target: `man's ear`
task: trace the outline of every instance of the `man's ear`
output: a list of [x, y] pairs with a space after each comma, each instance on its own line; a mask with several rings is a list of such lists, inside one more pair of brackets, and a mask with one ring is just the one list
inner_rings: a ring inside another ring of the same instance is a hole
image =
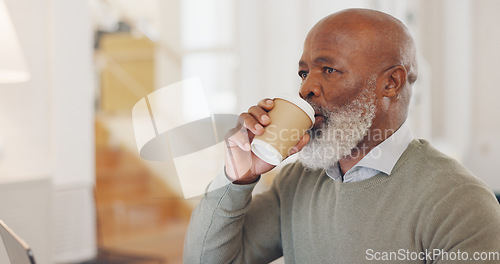
[[407, 72], [404, 66], [400, 65], [397, 65], [387, 70], [386, 75], [388, 79], [387, 85], [384, 89], [384, 96], [387, 97], [395, 97], [402, 91], [404, 86], [405, 86], [407, 79]]

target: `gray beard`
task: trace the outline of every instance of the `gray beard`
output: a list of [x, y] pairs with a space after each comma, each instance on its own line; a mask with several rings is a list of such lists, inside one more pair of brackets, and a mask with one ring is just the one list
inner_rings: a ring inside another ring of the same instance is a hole
[[367, 87], [350, 103], [338, 108], [331, 110], [320, 107], [312, 103], [313, 108], [320, 111], [325, 118], [325, 121], [321, 127], [310, 130], [309, 133], [311, 137], [309, 143], [298, 153], [298, 160], [307, 168], [312, 170], [321, 169], [326, 169], [334, 165], [341, 159], [351, 154], [361, 141], [368, 133], [370, 127], [375, 116], [376, 109], [375, 100], [375, 86], [373, 81], [367, 81]]

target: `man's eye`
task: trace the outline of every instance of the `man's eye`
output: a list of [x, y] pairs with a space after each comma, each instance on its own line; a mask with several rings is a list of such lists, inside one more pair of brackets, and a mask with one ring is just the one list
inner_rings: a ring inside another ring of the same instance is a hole
[[337, 70], [334, 69], [329, 67], [324, 67], [324, 72], [328, 73], [332, 73]]
[[301, 77], [299, 78], [305, 79], [306, 78], [308, 73], [305, 71], [301, 71], [297, 74]]

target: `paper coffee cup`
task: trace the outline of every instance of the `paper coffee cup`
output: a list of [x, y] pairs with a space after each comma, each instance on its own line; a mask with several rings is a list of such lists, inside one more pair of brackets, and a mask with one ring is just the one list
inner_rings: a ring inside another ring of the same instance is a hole
[[294, 147], [307, 130], [311, 128], [315, 121], [314, 114], [314, 110], [310, 104], [298, 96], [292, 95], [285, 95], [274, 98], [275, 107], [267, 113], [271, 119], [271, 123], [265, 127], [265, 132], [261, 135], [255, 136], [251, 144], [252, 152], [258, 157], [269, 164], [278, 165], [282, 160], [288, 156], [290, 149]]

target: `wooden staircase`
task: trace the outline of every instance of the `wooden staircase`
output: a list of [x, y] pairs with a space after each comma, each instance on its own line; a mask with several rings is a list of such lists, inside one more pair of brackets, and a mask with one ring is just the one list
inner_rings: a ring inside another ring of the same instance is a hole
[[[191, 208], [182, 197], [178, 197], [174, 192], [152, 173], [148, 169], [136, 155], [121, 147], [110, 147], [109, 140], [109, 132], [97, 121], [96, 126], [96, 188], [95, 192], [97, 215], [98, 241], [99, 247], [121, 250], [127, 253], [133, 253], [160, 256], [170, 263], [182, 263], [182, 247], [186, 230], [191, 212]], [[162, 193], [161, 198], [154, 195], [158, 193]]]

